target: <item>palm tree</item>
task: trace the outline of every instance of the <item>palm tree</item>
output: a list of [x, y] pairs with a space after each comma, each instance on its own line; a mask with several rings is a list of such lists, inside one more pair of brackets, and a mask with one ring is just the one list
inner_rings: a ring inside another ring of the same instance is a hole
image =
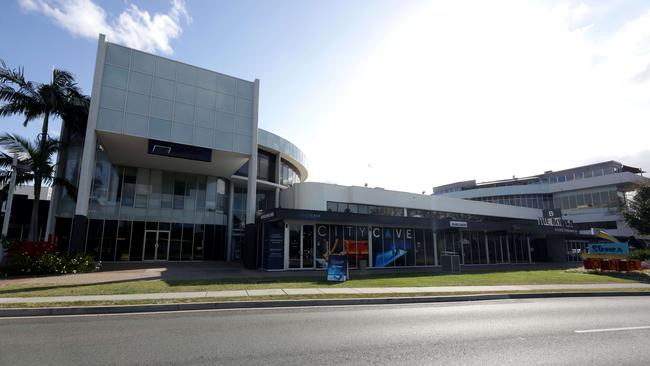
[[[70, 120], [78, 122], [82, 118], [74, 119], [71, 114], [79, 109], [87, 111], [88, 98], [82, 94], [77, 86], [72, 74], [63, 70], [53, 69], [51, 82], [46, 84], [28, 81], [24, 77], [24, 70], [20, 68], [16, 70], [8, 68], [4, 62], [0, 59], [0, 101], [5, 102], [0, 108], [0, 116], [9, 116], [20, 114], [24, 116], [24, 126], [34, 120], [42, 118], [41, 132], [37, 138], [35, 147], [40, 151], [37, 157], [42, 158], [50, 157], [48, 154], [52, 147], [50, 146], [54, 140], [50, 140], [48, 134], [50, 118], [67, 116]], [[38, 177], [47, 175], [34, 174], [34, 188], [35, 192], [34, 209], [32, 213], [32, 225], [30, 229], [29, 240], [37, 240], [37, 227], [33, 225], [38, 221], [38, 192], [40, 192], [43, 179]], [[55, 151], [59, 148], [57, 141]]]
[[17, 170], [16, 185], [34, 182], [34, 199], [30, 222], [30, 239], [34, 240], [38, 233], [41, 184], [54, 185], [60, 185], [67, 189], [71, 196], [76, 196], [76, 187], [70, 182], [56, 175], [53, 160], [60, 147], [59, 141], [54, 139], [38, 139], [30, 141], [20, 136], [9, 134], [2, 134], [0, 138], [0, 147], [5, 151], [0, 153], [0, 185], [4, 185], [9, 182], [11, 175], [11, 169], [14, 153], [18, 156], [18, 165], [25, 168]]

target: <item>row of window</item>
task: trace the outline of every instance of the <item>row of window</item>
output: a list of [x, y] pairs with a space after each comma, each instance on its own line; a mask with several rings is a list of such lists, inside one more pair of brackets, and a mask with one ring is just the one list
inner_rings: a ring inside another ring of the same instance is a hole
[[581, 179], [594, 177], [619, 173], [620, 169], [615, 166], [608, 166], [604, 167], [591, 167], [562, 173], [562, 174], [550, 176], [547, 178], [542, 178], [542, 183], [558, 183]]
[[552, 195], [529, 194], [525, 195], [492, 196], [472, 198], [472, 200], [486, 202], [523, 207], [542, 209], [553, 209], [553, 204]]
[[427, 266], [437, 265], [441, 254], [458, 254], [462, 264], [530, 263], [532, 253], [529, 240], [525, 235], [513, 234], [506, 235], [473, 231], [460, 232], [452, 231], [435, 232], [431, 230], [409, 228], [319, 224], [311, 225], [289, 224], [289, 268], [326, 268], [328, 257], [334, 254], [346, 255], [351, 268], [370, 266], [375, 268], [392, 267]]
[[[257, 173], [259, 181], [260, 180], [277, 183], [275, 178], [276, 172], [276, 167], [277, 159], [275, 155], [262, 150], [258, 150], [258, 169]], [[280, 169], [280, 184], [287, 186], [290, 186], [296, 183], [300, 183], [300, 176], [297, 169], [292, 165], [283, 159], [282, 158]], [[236, 175], [248, 177], [248, 161], [236, 173]]]
[[[464, 187], [459, 184], [442, 190], [434, 190], [435, 195], [479, 188], [506, 186], [549, 183], [552, 184], [600, 176], [618, 173], [621, 171], [619, 167], [611, 165], [610, 166], [600, 167], [589, 167], [561, 173], [553, 174], [551, 173], [538, 179], [527, 179], [520, 182], [515, 180], [478, 186]], [[512, 205], [526, 207], [532, 207], [518, 204], [509, 204]], [[534, 207], [535, 208], [542, 208], [546, 209], [551, 207]]]
[[[96, 260], [107, 261], [177, 260], [221, 260], [225, 259], [226, 240], [225, 239], [226, 227], [221, 225], [209, 225], [186, 223], [104, 220], [90, 219], [88, 223], [84, 252], [93, 256]], [[59, 250], [66, 253], [69, 248], [72, 219], [66, 218], [56, 218], [55, 232], [59, 239]]]
[[212, 176], [205, 176], [164, 171], [154, 169], [113, 166], [110, 162], [103, 159], [97, 160], [90, 198], [90, 205], [99, 208], [103, 206], [114, 206], [159, 209], [191, 210], [198, 211], [227, 211], [227, 205], [226, 180]]
[[622, 203], [622, 197], [619, 197], [619, 193], [615, 190], [609, 190], [607, 191], [580, 193], [576, 193], [568, 195], [558, 196], [556, 195], [553, 200], [555, 208], [567, 209], [584, 208], [596, 208], [619, 207]]
[[[327, 211], [333, 212], [350, 213], [390, 216], [402, 216], [428, 218], [441, 219], [449, 219], [463, 220], [482, 221], [484, 217], [478, 215], [474, 215], [462, 213], [454, 213], [439, 211], [396, 207], [360, 204], [327, 201]], [[495, 217], [491, 220], [500, 220]]]

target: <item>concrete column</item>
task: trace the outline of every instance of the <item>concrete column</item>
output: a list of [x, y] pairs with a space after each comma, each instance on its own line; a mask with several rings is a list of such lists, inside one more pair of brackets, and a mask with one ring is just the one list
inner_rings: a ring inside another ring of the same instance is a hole
[[258, 152], [258, 125], [259, 103], [259, 87], [260, 83], [258, 79], [254, 79], [253, 102], [251, 137], [251, 156], [249, 160], [247, 187], [246, 214], [245, 239], [245, 244], [242, 250], [242, 256], [244, 267], [251, 269], [257, 268], [257, 254], [258, 250], [257, 241], [257, 228], [255, 224], [256, 204], [256, 200]]
[[464, 261], [464, 247], [462, 239], [463, 239], [462, 235], [462, 231], [460, 230], [458, 230], [459, 236], [459, 243], [461, 251], [461, 259], [460, 263], [465, 264]]
[[[509, 236], [510, 235], [506, 234], [506, 245], [508, 261], [507, 263], [510, 263], [511, 261], [509, 246]], [[514, 238], [513, 239], [514, 241]]]
[[84, 250], [85, 244], [89, 198], [94, 171], [95, 162], [96, 142], [95, 132], [99, 107], [99, 103], [106, 52], [106, 48], [105, 35], [100, 34], [98, 43], [95, 68], [88, 119], [81, 162], [77, 198], [75, 210], [75, 216], [73, 220], [70, 250], [72, 252], [80, 252]]
[[434, 250], [434, 265], [439, 265], [438, 259], [437, 248], [438, 243], [437, 242], [437, 233], [434, 229], [433, 231]]
[[487, 264], [490, 264], [489, 251], [488, 238], [487, 231], [484, 232], [485, 238], [485, 242], [486, 256]]
[[529, 263], [532, 263], [532, 259], [530, 247], [530, 237], [526, 237], [527, 241], [528, 255]]
[[506, 261], [504, 261], [503, 250], [503, 244], [502, 235], [500, 235], [499, 238], [499, 248], [500, 252], [501, 260], [502, 263]]
[[232, 258], [233, 244], [232, 240], [232, 236], [234, 220], [234, 182], [231, 180], [229, 183], [229, 200], [228, 204], [227, 233], [227, 253], [226, 260], [231, 262]]
[[257, 171], [258, 128], [259, 96], [259, 81], [257, 78], [254, 83], [253, 106], [253, 115], [251, 141], [251, 158], [249, 159], [248, 172], [247, 199], [246, 224], [255, 224], [256, 202], [256, 189]]

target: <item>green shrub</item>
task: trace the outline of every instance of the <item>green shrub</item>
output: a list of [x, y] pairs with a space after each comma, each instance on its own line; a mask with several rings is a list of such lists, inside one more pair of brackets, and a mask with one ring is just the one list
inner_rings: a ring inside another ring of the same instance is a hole
[[90, 255], [80, 254], [70, 256], [57, 253], [48, 253], [36, 256], [32, 256], [25, 254], [20, 254], [12, 255], [7, 261], [7, 266], [1, 271], [9, 275], [33, 275], [56, 274], [71, 274], [96, 271], [100, 268], [100, 263], [96, 262]]
[[644, 261], [649, 260], [650, 260], [650, 249], [637, 249], [630, 251], [629, 259], [636, 259]]

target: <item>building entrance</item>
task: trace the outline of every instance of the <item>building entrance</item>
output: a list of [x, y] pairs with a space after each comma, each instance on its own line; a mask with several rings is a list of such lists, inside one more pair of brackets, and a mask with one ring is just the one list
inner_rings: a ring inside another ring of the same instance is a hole
[[158, 260], [168, 260], [170, 235], [170, 231], [150, 230], [146, 230], [145, 232], [143, 250], [143, 260], [147, 261]]

